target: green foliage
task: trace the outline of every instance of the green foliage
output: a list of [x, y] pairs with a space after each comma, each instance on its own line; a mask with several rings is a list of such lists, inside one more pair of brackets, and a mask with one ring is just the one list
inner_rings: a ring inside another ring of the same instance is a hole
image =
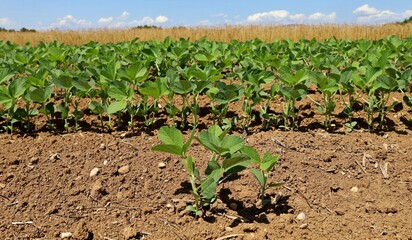
[[[153, 147], [152, 150], [177, 155], [183, 158], [183, 164], [188, 175], [192, 190], [192, 194], [194, 198], [194, 204], [186, 208], [196, 216], [204, 216], [206, 211], [216, 198], [216, 190], [219, 183], [229, 176], [242, 171], [247, 168], [252, 161], [260, 165], [261, 173], [255, 173], [252, 171], [258, 179], [262, 189], [261, 195], [263, 196], [265, 191], [268, 186], [266, 182], [269, 174], [279, 157], [266, 153], [262, 161], [254, 148], [250, 147], [246, 147], [242, 138], [235, 136], [227, 135], [227, 131], [223, 131], [219, 126], [213, 125], [206, 130], [201, 132], [195, 137], [195, 130], [194, 128], [188, 140], [184, 141], [182, 133], [177, 128], [165, 126], [161, 127], [158, 133], [158, 137], [163, 143]], [[196, 165], [196, 159], [187, 153], [193, 138], [194, 138], [207, 149], [212, 153], [211, 157], [203, 174], [200, 173], [200, 169]]]
[[[192, 42], [188, 39], [173, 40], [168, 37], [162, 41], [140, 41], [136, 39], [129, 42], [101, 44], [94, 41], [81, 46], [69, 46], [56, 41], [33, 46], [29, 43], [23, 46], [0, 40], [0, 84], [1, 88], [0, 119], [6, 128], [21, 124], [29, 130], [31, 117], [38, 114], [45, 115], [50, 120], [54, 117], [64, 122], [65, 131], [72, 129], [70, 122], [75, 121], [74, 130], [79, 129], [78, 123], [86, 113], [99, 115], [102, 128], [114, 128], [113, 120], [120, 127], [126, 125], [133, 130], [138, 120], [148, 127], [155, 123], [159, 116], [165, 115], [180, 127], [195, 126], [199, 125], [199, 115], [211, 113], [212, 120], [221, 127], [235, 129], [240, 126], [246, 131], [255, 123], [261, 123], [263, 129], [280, 128], [290, 130], [299, 129], [302, 105], [300, 101], [316, 92], [322, 93], [322, 100], [313, 103], [324, 117], [323, 126], [330, 128], [335, 108], [341, 104], [345, 106], [344, 112], [350, 124], [356, 111], [353, 106], [361, 102], [367, 115], [366, 122], [372, 130], [379, 122], [379, 129], [386, 126], [387, 113], [393, 106], [391, 98], [393, 92], [400, 91], [404, 93], [404, 103], [409, 104], [412, 71], [411, 38], [402, 39], [394, 35], [378, 41], [326, 39], [322, 42], [304, 39], [294, 42], [289, 40], [266, 42], [256, 39], [244, 42], [234, 41], [227, 43], [209, 41], [205, 38]], [[10, 96], [10, 84], [20, 84], [25, 78], [24, 93], [19, 96]], [[241, 106], [241, 114], [231, 110], [231, 106]], [[206, 106], [199, 105], [199, 99], [210, 101]], [[87, 102], [89, 109], [80, 109], [81, 102]], [[278, 105], [282, 107], [281, 111], [275, 112]]]

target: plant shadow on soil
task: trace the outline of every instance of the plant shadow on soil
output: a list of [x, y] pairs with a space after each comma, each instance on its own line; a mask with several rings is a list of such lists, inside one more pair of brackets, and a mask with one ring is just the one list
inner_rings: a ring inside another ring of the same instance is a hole
[[[230, 189], [224, 188], [219, 191], [219, 199], [228, 206], [231, 204], [235, 203], [237, 207], [236, 212], [241, 218], [234, 219], [230, 227], [235, 227], [241, 223], [242, 221], [250, 223], [254, 222], [268, 224], [271, 222], [267, 219], [267, 214], [270, 213], [276, 214], [278, 216], [282, 214], [288, 214], [292, 207], [288, 203], [290, 196], [282, 196], [279, 201], [275, 204], [270, 204], [264, 207], [258, 207], [254, 204], [248, 204], [247, 208], [244, 201], [234, 199], [231, 196], [232, 193]], [[226, 207], [221, 209], [215, 209], [215, 211], [222, 213], [226, 213]]]

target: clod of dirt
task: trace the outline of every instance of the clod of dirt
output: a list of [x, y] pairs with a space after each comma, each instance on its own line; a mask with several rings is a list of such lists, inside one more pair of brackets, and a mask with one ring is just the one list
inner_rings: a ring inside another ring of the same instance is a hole
[[118, 169], [118, 173], [121, 174], [125, 174], [129, 172], [130, 170], [130, 166], [128, 165], [121, 167]]
[[164, 169], [166, 166], [167, 165], [163, 162], [160, 162], [158, 165], [158, 166], [160, 169]]
[[99, 171], [99, 168], [93, 168], [90, 173], [90, 177], [92, 177], [97, 175]]
[[86, 224], [85, 221], [82, 220], [77, 224], [73, 234], [73, 237], [76, 239], [90, 239], [92, 238], [92, 234], [88, 229]]
[[94, 198], [98, 198], [105, 194], [106, 192], [103, 186], [101, 181], [99, 180], [97, 181], [96, 181], [93, 185], [91, 189], [90, 196]]
[[105, 150], [106, 148], [106, 146], [103, 142], [99, 147], [99, 149]]
[[352, 187], [350, 191], [354, 193], [357, 193], [359, 191], [358, 187], [354, 186], [356, 187]]
[[32, 157], [29, 162], [30, 165], [34, 165], [38, 163], [39, 161], [39, 157]]
[[296, 218], [297, 219], [302, 221], [306, 219], [306, 217], [305, 213], [302, 212], [298, 214]]
[[70, 238], [72, 235], [72, 233], [70, 232], [64, 232], [60, 234], [60, 238], [65, 239], [66, 238]]
[[124, 239], [133, 239], [138, 237], [139, 233], [137, 230], [131, 227], [127, 227], [123, 229], [123, 233]]

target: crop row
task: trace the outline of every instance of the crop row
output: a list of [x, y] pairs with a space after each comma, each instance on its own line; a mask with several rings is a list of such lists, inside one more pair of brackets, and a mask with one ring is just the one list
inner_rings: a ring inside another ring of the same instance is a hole
[[[305, 98], [310, 99], [324, 118], [323, 124], [326, 129], [330, 128], [333, 114], [338, 103], [344, 104], [348, 126], [354, 126], [353, 118], [354, 104], [360, 103], [367, 114], [365, 120], [370, 128], [385, 126], [386, 113], [398, 102], [390, 102], [390, 94], [401, 91], [405, 105], [412, 106], [410, 95], [412, 68], [412, 38], [402, 39], [391, 36], [380, 41], [362, 40], [355, 41], [330, 39], [322, 42], [313, 40], [264, 42], [258, 39], [245, 42], [234, 41], [227, 43], [210, 41], [203, 39], [193, 42], [186, 39], [174, 41], [167, 37], [164, 41], [135, 41], [120, 43], [102, 44], [94, 42], [79, 46], [71, 46], [56, 42], [22, 46], [0, 41], [0, 120], [7, 131], [12, 131], [15, 125], [32, 128], [32, 118], [42, 113], [49, 121], [58, 115], [67, 130], [78, 129], [78, 123], [84, 116], [86, 109], [99, 116], [102, 126], [112, 128], [112, 118], [116, 114], [118, 123], [122, 124], [120, 119], [127, 119], [129, 127], [133, 127], [136, 117], [143, 118], [145, 124], [153, 124], [155, 115], [161, 111], [174, 121], [179, 118], [182, 125], [197, 125], [200, 111], [199, 96], [206, 97], [215, 123], [222, 125], [238, 124], [245, 129], [259, 117], [265, 127], [273, 125], [286, 129], [298, 129], [297, 117], [301, 111], [299, 102]], [[242, 106], [242, 114], [231, 119], [227, 115], [231, 103], [239, 101]], [[322, 97], [321, 101], [311, 98], [307, 92], [315, 87]], [[276, 114], [270, 109], [273, 104], [280, 104], [283, 112]], [[88, 101], [87, 108], [80, 104], [82, 100]], [[252, 113], [259, 110], [259, 116]]]

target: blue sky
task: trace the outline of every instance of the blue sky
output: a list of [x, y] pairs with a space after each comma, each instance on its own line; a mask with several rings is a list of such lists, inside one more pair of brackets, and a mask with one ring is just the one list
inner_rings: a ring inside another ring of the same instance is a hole
[[395, 21], [399, 21], [412, 16], [412, 0], [369, 0], [365, 1], [353, 0], [285, 0], [210, 0], [206, 1], [196, 0], [153, 0], [149, 1], [135, 0], [52, 0], [20, 0], [8, 1], [2, 0], [0, 14], [0, 27], [11, 29], [19, 29], [23, 27], [41, 30], [58, 29], [62, 30], [100, 28], [124, 28], [142, 25], [155, 25], [164, 27], [179, 26], [219, 26], [227, 24], [299, 24], [304, 23], [311, 24], [334, 23], [365, 24], [377, 24]]

